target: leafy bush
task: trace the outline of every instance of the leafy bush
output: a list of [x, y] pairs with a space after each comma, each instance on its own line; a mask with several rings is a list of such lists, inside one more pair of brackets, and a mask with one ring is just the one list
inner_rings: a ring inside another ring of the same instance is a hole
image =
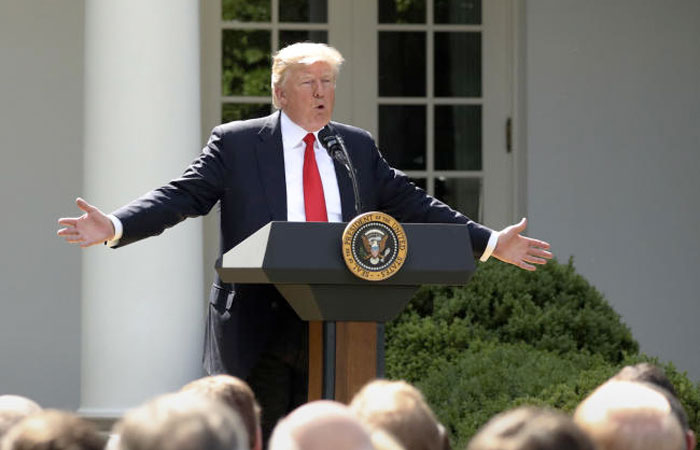
[[[566, 265], [553, 261], [531, 273], [496, 261], [481, 264], [472, 281], [465, 287], [425, 287], [420, 289], [403, 313], [386, 327], [386, 365], [388, 377], [412, 382], [420, 388], [440, 419], [450, 431], [457, 448], [463, 447], [475, 431], [496, 413], [524, 404], [548, 406], [571, 412], [584, 397], [623, 366], [643, 361], [659, 362], [638, 353], [638, 346], [629, 329], [596, 289], [576, 272], [571, 259]], [[700, 388], [669, 364], [662, 366], [675, 386], [688, 413], [690, 426], [700, 430]]]
[[515, 344], [491, 342], [486, 343], [476, 342], [450, 364], [440, 368], [436, 367], [422, 380], [417, 383], [441, 421], [453, 435], [454, 448], [464, 448], [468, 440], [482, 424], [497, 413], [523, 404], [555, 407], [570, 411], [596, 386], [616, 372], [615, 368], [598, 355], [582, 353], [570, 353], [567, 358], [553, 352], [536, 349], [524, 343]]

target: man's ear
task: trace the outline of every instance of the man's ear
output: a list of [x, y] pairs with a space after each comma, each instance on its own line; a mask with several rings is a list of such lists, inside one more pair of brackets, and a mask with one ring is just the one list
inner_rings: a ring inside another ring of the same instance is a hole
[[275, 87], [274, 90], [274, 94], [278, 104], [280, 105], [280, 109], [284, 109], [285, 105], [286, 107], [287, 101], [286, 96], [284, 90], [280, 87]]

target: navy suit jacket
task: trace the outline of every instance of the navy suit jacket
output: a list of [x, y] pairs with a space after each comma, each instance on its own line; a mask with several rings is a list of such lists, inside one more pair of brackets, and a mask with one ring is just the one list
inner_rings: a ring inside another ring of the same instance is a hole
[[[224, 124], [216, 127], [201, 154], [191, 163], [182, 176], [113, 212], [122, 222], [124, 231], [117, 247], [157, 234], [187, 218], [207, 214], [216, 203], [220, 204], [220, 256], [269, 222], [287, 220], [286, 189], [282, 139], [280, 127], [280, 112], [267, 117]], [[278, 310], [286, 303], [274, 287], [262, 285], [235, 285], [221, 282], [217, 277], [211, 292], [205, 340], [204, 365], [208, 373], [229, 373], [245, 378], [257, 360], [271, 332], [279, 331]], [[411, 183], [405, 175], [389, 166], [381, 156], [370, 134], [358, 128], [334, 122], [335, 130], [343, 137], [357, 174], [361, 200], [365, 211], [384, 211], [402, 222], [462, 223], [469, 227], [474, 256], [478, 258], [486, 247], [491, 231], [431, 197]], [[350, 178], [344, 167], [335, 163], [344, 222], [354, 217], [354, 196]]]

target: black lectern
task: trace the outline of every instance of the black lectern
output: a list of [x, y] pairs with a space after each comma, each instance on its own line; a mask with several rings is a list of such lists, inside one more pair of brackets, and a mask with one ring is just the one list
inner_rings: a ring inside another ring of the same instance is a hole
[[467, 226], [454, 224], [403, 224], [408, 243], [408, 253], [403, 267], [392, 277], [382, 281], [367, 281], [356, 277], [347, 268], [341, 255], [341, 237], [346, 224], [340, 223], [300, 222], [271, 222], [222, 256], [216, 266], [222, 281], [234, 283], [273, 283], [302, 319], [309, 321], [309, 400], [329, 398], [347, 402], [361, 386], [371, 379], [383, 375], [383, 323], [397, 316], [421, 284], [466, 284], [476, 270]]

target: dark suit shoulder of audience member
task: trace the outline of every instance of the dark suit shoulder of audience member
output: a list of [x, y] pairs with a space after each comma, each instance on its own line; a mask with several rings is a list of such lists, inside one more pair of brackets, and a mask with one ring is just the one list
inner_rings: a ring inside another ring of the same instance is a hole
[[2, 441], [1, 450], [102, 450], [106, 443], [106, 437], [101, 434], [93, 424], [72, 413], [50, 409], [35, 413], [27, 417], [12, 427]]
[[24, 418], [30, 415], [41, 411], [42, 409], [37, 403], [30, 399], [22, 396], [14, 395], [0, 395], [0, 440], [12, 426]]
[[114, 427], [116, 438], [110, 445], [110, 450], [242, 450], [248, 447], [248, 436], [239, 414], [223, 403], [198, 395], [183, 393], [175, 393], [160, 396], [127, 413]]
[[550, 410], [532, 407], [521, 407], [500, 414], [494, 417], [480, 429], [468, 445], [467, 450], [595, 450], [596, 448], [592, 440], [575, 424], [571, 418], [561, 413]]
[[403, 381], [375, 380], [365, 385], [355, 396], [350, 403], [350, 408], [359, 419], [372, 429], [380, 428], [386, 430], [398, 440], [408, 450], [444, 450], [450, 448], [449, 439], [444, 428], [438, 421], [435, 415], [426, 402], [421, 392], [410, 384]]
[[260, 422], [260, 407], [250, 386], [244, 381], [236, 377], [225, 374], [220, 374], [197, 379], [187, 384], [182, 388], [181, 392], [197, 394], [218, 400], [234, 409], [240, 416], [245, 426], [249, 439], [250, 449], [262, 449]]

